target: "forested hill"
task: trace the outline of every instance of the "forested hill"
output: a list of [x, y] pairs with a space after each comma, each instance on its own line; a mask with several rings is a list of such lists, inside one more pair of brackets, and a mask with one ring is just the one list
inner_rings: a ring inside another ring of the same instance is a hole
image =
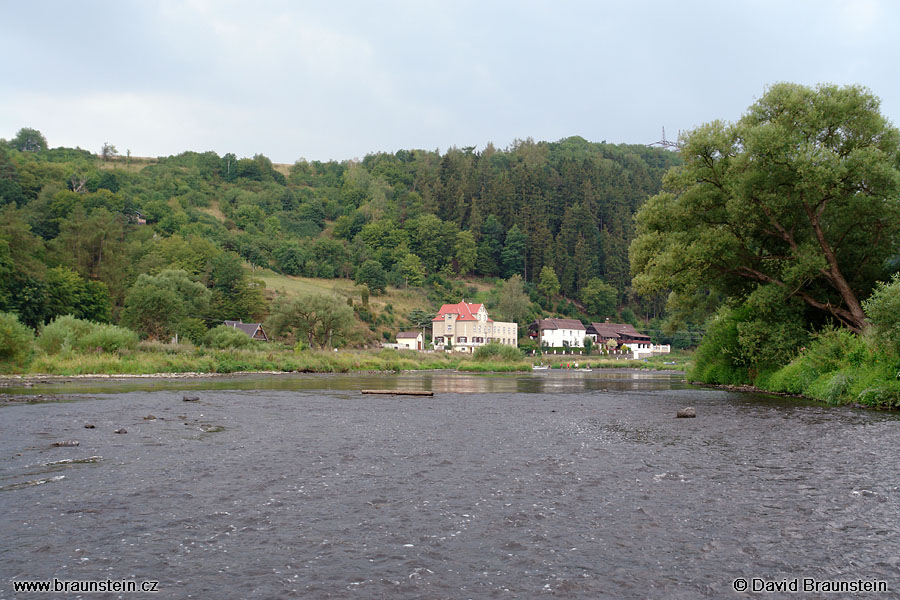
[[330, 278], [356, 276], [360, 265], [380, 266], [388, 283], [423, 285], [428, 277], [449, 278], [476, 275], [507, 278], [516, 273], [534, 282], [545, 265], [555, 268], [563, 294], [575, 299], [590, 280], [598, 278], [616, 287], [619, 302], [626, 301], [630, 278], [627, 251], [633, 235], [633, 214], [646, 198], [660, 191], [662, 174], [679, 159], [673, 152], [643, 146], [590, 143], [576, 136], [556, 142], [518, 141], [507, 150], [463, 148], [444, 152], [415, 150], [370, 154], [361, 161], [298, 162], [288, 168], [274, 164], [262, 154], [251, 158], [193, 152], [152, 160], [121, 156], [109, 145], [100, 157], [82, 149], [50, 148], [38, 130], [22, 129], [12, 141], [0, 140], [0, 271], [0, 309], [16, 311], [32, 327], [68, 311], [87, 318], [108, 319], [118, 314], [130, 287], [142, 273], [156, 274], [167, 268], [181, 269], [214, 292], [206, 320], [260, 317], [267, 307], [246, 285], [246, 275], [234, 267], [239, 258], [286, 274]]

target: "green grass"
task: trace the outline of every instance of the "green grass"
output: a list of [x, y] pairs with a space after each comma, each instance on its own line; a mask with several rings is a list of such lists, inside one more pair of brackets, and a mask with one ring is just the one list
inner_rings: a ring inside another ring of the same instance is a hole
[[111, 374], [231, 373], [261, 371], [322, 373], [377, 372], [395, 372], [411, 370], [523, 371], [530, 370], [532, 363], [525, 361], [510, 362], [504, 361], [477, 363], [467, 355], [389, 350], [346, 350], [334, 352], [308, 350], [299, 352], [280, 344], [260, 344], [248, 349], [215, 349], [185, 345], [174, 345], [144, 342], [135, 350], [116, 353], [85, 353], [65, 352], [53, 355], [39, 352], [26, 368], [7, 367], [3, 373], [42, 374], [68, 376], [74, 375]]

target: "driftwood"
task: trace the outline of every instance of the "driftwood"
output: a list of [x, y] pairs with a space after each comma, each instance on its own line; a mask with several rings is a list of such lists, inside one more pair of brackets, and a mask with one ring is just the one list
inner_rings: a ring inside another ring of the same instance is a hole
[[430, 396], [434, 396], [432, 391], [414, 390], [382, 390], [364, 389], [360, 391], [363, 394], [371, 394], [394, 395]]

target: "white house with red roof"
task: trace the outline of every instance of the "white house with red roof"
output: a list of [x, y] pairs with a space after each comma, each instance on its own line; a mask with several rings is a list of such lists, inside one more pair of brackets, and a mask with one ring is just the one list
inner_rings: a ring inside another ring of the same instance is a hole
[[492, 320], [483, 304], [468, 303], [464, 301], [457, 304], [444, 304], [432, 321], [432, 344], [437, 349], [450, 349], [463, 352], [472, 352], [478, 347], [493, 342], [517, 347], [518, 335], [518, 324], [511, 322], [499, 322]]

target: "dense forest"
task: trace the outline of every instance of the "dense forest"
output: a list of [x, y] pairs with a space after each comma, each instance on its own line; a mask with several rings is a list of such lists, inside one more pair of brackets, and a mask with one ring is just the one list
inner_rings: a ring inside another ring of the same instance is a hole
[[519, 274], [534, 299], [550, 312], [559, 311], [600, 318], [624, 309], [630, 318], [661, 316], [665, 295], [641, 297], [631, 291], [628, 247], [634, 237], [634, 214], [645, 200], [660, 191], [663, 174], [680, 160], [677, 154], [659, 148], [589, 142], [576, 136], [556, 142], [518, 141], [507, 149], [452, 148], [445, 152], [414, 150], [371, 154], [360, 160], [275, 165], [261, 153], [251, 158], [193, 152], [147, 160], [121, 155], [107, 143], [98, 155], [79, 148], [50, 148], [40, 131], [23, 127], [11, 140], [0, 140], [0, 310], [17, 313], [23, 322], [35, 329], [60, 315], [129, 325], [149, 337], [164, 337], [167, 329], [154, 326], [153, 311], [140, 311], [155, 301], [148, 289], [166, 289], [185, 299], [200, 299], [179, 309], [197, 333], [226, 319], [260, 320], [268, 313], [270, 300], [246, 268], [268, 268], [287, 275], [355, 279], [377, 294], [388, 286], [421, 286], [432, 304], [459, 300], [452, 282], [476, 278], [500, 281]]

